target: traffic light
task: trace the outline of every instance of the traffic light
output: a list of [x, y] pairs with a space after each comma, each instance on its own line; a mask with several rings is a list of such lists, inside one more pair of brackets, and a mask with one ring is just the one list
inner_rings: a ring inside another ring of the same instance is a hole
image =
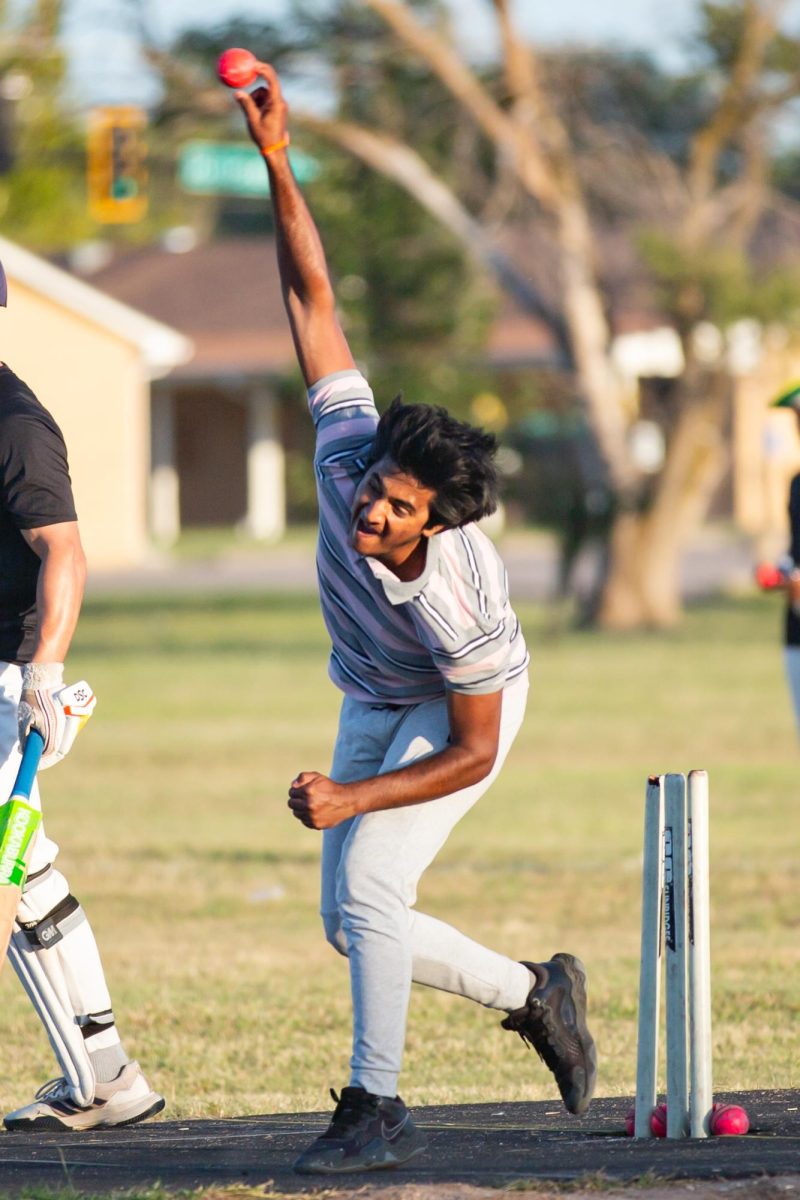
[[90, 214], [98, 221], [104, 223], [127, 223], [141, 220], [147, 211], [147, 193], [146, 145], [143, 137], [146, 126], [146, 117], [142, 109], [132, 106], [111, 106], [94, 109], [90, 114], [88, 136], [88, 193]]

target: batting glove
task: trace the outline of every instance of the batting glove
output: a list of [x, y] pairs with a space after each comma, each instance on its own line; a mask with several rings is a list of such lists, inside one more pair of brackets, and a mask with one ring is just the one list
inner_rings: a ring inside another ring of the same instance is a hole
[[77, 734], [94, 709], [96, 701], [91, 688], [85, 681], [68, 687], [63, 687], [63, 664], [29, 663], [23, 667], [22, 693], [18, 711], [18, 729], [21, 747], [31, 729], [37, 730], [45, 740], [39, 770], [53, 766], [69, 752]]

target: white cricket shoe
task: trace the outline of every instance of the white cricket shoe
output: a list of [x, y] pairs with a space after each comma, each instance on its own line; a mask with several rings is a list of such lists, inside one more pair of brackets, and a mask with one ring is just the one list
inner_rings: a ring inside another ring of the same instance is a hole
[[5, 1116], [3, 1122], [8, 1131], [84, 1130], [132, 1124], [142, 1121], [161, 1111], [165, 1105], [165, 1099], [151, 1090], [138, 1063], [131, 1060], [113, 1081], [97, 1084], [93, 1102], [85, 1107], [75, 1103], [66, 1080], [62, 1077], [49, 1081], [37, 1091], [34, 1102]]

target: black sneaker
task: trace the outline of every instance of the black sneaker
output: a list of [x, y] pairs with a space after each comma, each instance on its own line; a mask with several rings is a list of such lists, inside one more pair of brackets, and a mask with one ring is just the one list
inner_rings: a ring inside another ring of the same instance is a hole
[[566, 1108], [571, 1114], [580, 1115], [586, 1111], [595, 1089], [597, 1070], [596, 1046], [586, 1025], [586, 976], [582, 963], [572, 955], [558, 952], [549, 962], [539, 964], [523, 963], [534, 976], [536, 981], [524, 1006], [511, 1012], [501, 1023], [503, 1028], [518, 1032], [524, 1041], [534, 1048], [554, 1075]]
[[331, 1088], [331, 1094], [337, 1104], [328, 1129], [313, 1142], [294, 1163], [294, 1171], [303, 1174], [347, 1173], [392, 1167], [407, 1161], [427, 1149], [427, 1139], [416, 1127], [406, 1106], [398, 1096], [393, 1099], [374, 1095], [359, 1087], [344, 1087], [340, 1098]]

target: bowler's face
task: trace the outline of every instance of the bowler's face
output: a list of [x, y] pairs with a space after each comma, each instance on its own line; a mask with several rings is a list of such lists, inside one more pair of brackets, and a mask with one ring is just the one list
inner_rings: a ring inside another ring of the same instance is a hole
[[352, 547], [360, 554], [376, 558], [391, 567], [403, 562], [424, 539], [441, 530], [441, 525], [429, 526], [430, 511], [436, 495], [434, 490], [423, 486], [412, 476], [402, 472], [390, 458], [385, 457], [372, 465], [358, 487], [352, 506], [350, 533]]

